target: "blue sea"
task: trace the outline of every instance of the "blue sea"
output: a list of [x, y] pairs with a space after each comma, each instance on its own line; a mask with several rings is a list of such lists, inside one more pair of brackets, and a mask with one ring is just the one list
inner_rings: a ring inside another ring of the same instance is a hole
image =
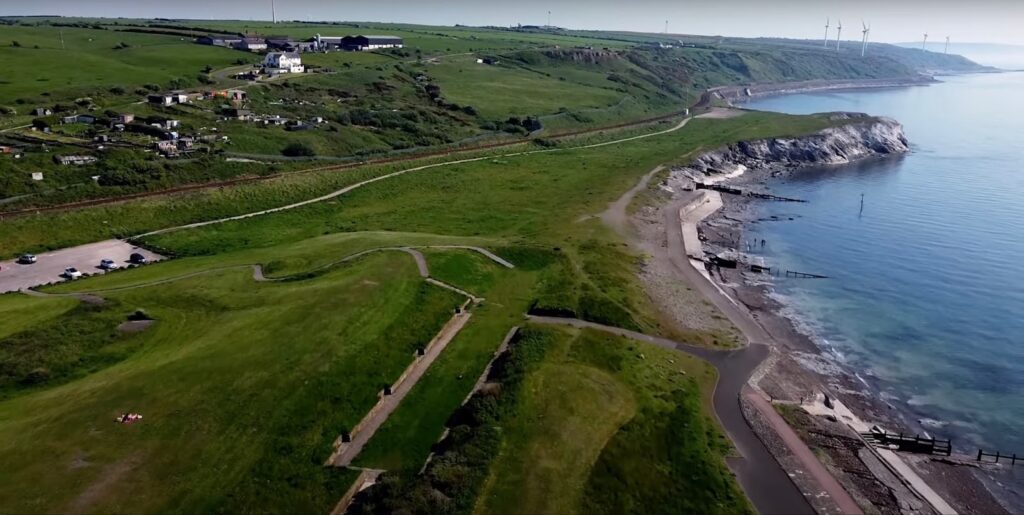
[[757, 250], [768, 263], [787, 269], [829, 275], [825, 280], [776, 279], [773, 290], [828, 352], [854, 370], [872, 390], [913, 417], [931, 435], [952, 438], [955, 451], [972, 454], [980, 448], [1024, 455], [1024, 72], [943, 77], [942, 83], [924, 87], [803, 94], [760, 99], [744, 105], [749, 108], [800, 114], [830, 111], [855, 111], [891, 117], [902, 123], [913, 148], [910, 155], [806, 171], [770, 184], [774, 194], [808, 200], [806, 204], [762, 203], [763, 215], [795, 220], [751, 224], [747, 238], [766, 239], [766, 248]]

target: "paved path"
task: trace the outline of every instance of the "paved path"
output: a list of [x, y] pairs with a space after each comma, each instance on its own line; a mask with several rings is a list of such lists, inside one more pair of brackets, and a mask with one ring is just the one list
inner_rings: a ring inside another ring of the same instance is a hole
[[529, 320], [539, 323], [561, 325], [599, 330], [694, 355], [711, 363], [718, 370], [719, 376], [713, 396], [714, 413], [743, 459], [729, 459], [728, 464], [735, 474], [742, 488], [757, 510], [763, 514], [814, 514], [813, 509], [749, 425], [742, 412], [739, 401], [740, 394], [752, 373], [768, 355], [771, 350], [766, 345], [755, 343], [741, 349], [720, 351], [702, 347], [698, 347], [623, 329], [575, 319], [529, 316]]
[[137, 235], [129, 239], [135, 239], [187, 229], [197, 228], [231, 221], [235, 221], [293, 209], [333, 199], [366, 185], [414, 172], [443, 167], [502, 158], [507, 158], [537, 154], [587, 149], [628, 142], [657, 136], [681, 130], [691, 118], [687, 117], [674, 127], [665, 130], [606, 142], [567, 148], [555, 148], [516, 152], [512, 153], [463, 159], [419, 166], [394, 172], [356, 183], [318, 197], [278, 207], [235, 216], [161, 229]]
[[827, 494], [837, 505], [841, 513], [848, 515], [863, 514], [862, 510], [831, 473], [824, 466], [802, 440], [761, 393], [747, 386], [743, 391], [744, 398], [748, 399], [767, 421], [771, 427], [791, 451], [805, 471], [813, 477]]
[[349, 466], [366, 444], [383, 424], [450, 342], [466, 324], [471, 316], [470, 312], [465, 311], [455, 314], [428, 345], [423, 356], [417, 358], [400, 381], [392, 389], [392, 394], [381, 397], [377, 404], [357, 426], [358, 430], [353, 430], [350, 442], [340, 444], [329, 460], [330, 465], [341, 467]]
[[693, 195], [671, 203], [664, 211], [668, 249], [673, 266], [683, 277], [707, 299], [713, 303], [751, 342], [771, 342], [772, 338], [762, 326], [756, 322], [748, 311], [723, 292], [710, 278], [702, 273], [703, 268], [696, 268], [688, 256], [704, 256], [695, 225], [717, 209], [715, 201], [706, 201], [705, 192], [698, 192]]
[[[723, 206], [718, 192], [696, 192], [670, 204], [665, 210], [667, 238], [672, 264], [688, 282], [717, 307], [745, 336], [753, 347], [757, 341], [776, 346], [774, 338], [755, 320], [749, 311], [726, 294], [703, 269], [703, 263], [690, 257], [703, 258], [703, 249], [698, 235], [697, 224]], [[741, 462], [733, 461], [731, 465], [747, 494], [761, 513], [785, 513], [798, 510], [811, 511], [811, 506], [762, 442], [753, 432], [740, 411], [738, 419], [732, 412], [727, 415], [734, 420], [727, 422], [722, 414], [723, 425], [746, 459]], [[754, 406], [769, 420], [786, 445], [844, 513], [860, 513], [860, 509], [846, 491], [817, 459], [809, 448], [778, 415], [771, 406], [755, 402]], [[721, 375], [740, 373], [742, 377], [724, 381], [729, 390], [727, 394], [738, 407], [739, 398], [753, 370], [767, 355], [767, 347], [762, 345], [766, 350], [752, 369], [735, 369], [728, 372], [719, 369]], [[769, 477], [773, 486], [767, 487], [765, 482]], [[719, 394], [724, 392], [716, 391], [716, 410]], [[746, 430], [741, 430], [737, 427], [741, 422]], [[743, 444], [737, 443], [737, 438], [743, 439]]]

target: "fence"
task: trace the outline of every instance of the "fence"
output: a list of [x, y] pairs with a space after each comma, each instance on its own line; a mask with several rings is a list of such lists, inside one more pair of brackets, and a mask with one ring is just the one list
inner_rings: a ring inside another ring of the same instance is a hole
[[999, 463], [1001, 458], [1004, 459], [1009, 459], [1011, 466], [1014, 466], [1017, 459], [1021, 459], [1024, 460], [1024, 457], [1018, 458], [1015, 453], [1010, 455], [1002, 455], [998, 450], [994, 453], [988, 453], [979, 448], [977, 457], [977, 461], [985, 461], [984, 458], [994, 458], [993, 463]]
[[902, 433], [896, 434], [883, 431], [873, 431], [861, 434], [866, 440], [871, 441], [877, 445], [886, 447], [895, 445], [899, 451], [927, 454], [934, 454], [950, 456], [952, 451], [951, 440], [941, 440], [921, 437], [917, 435], [911, 437]]

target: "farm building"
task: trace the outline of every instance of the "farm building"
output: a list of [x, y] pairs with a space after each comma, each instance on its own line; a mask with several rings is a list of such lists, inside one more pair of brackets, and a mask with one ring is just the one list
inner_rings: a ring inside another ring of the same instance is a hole
[[135, 118], [134, 114], [128, 113], [124, 113], [118, 115], [115, 120], [116, 123], [125, 124], [132, 123]]
[[263, 65], [267, 73], [303, 73], [304, 69], [300, 55], [295, 52], [271, 52], [266, 55]]
[[348, 36], [342, 39], [342, 47], [346, 50], [359, 51], [363, 51], [392, 48], [403, 48], [403, 42], [402, 38], [394, 36], [374, 35], [361, 35], [359, 36]]
[[200, 37], [195, 41], [199, 44], [224, 47], [233, 47], [241, 42], [243, 38], [237, 37], [229, 37], [208, 35]]
[[266, 50], [268, 47], [266, 40], [261, 37], [246, 37], [232, 46], [239, 50], [251, 51], [254, 52]]
[[312, 45], [314, 51], [321, 51], [338, 50], [342, 49], [343, 42], [345, 37], [322, 36], [318, 34], [309, 40]]
[[46, 108], [36, 108], [33, 112], [35, 116], [39, 117], [48, 116], [52, 115], [53, 113], [52, 109]]
[[10, 154], [14, 151], [13, 147], [7, 146], [0, 146], [0, 154]]

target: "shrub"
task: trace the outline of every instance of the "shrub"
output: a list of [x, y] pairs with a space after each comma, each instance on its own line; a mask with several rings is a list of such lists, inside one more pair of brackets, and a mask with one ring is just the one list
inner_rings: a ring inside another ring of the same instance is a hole
[[311, 157], [316, 155], [315, 150], [306, 144], [299, 142], [295, 142], [288, 145], [281, 151], [284, 156], [291, 157]]

